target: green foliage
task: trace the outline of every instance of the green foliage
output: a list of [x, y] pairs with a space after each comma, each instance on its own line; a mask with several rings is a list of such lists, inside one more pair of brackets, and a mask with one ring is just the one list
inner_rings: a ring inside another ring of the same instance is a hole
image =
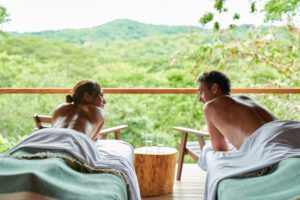
[[[194, 52], [197, 58], [195, 67], [200, 71], [204, 70], [200, 66], [216, 66], [217, 69], [233, 68], [237, 69], [241, 63], [239, 62], [243, 59], [243, 65], [247, 65], [248, 67], [243, 69], [246, 71], [251, 70], [257, 71], [257, 67], [264, 67], [268, 66], [270, 73], [274, 73], [286, 80], [282, 82], [271, 81], [266, 85], [280, 87], [291, 87], [299, 85], [299, 37], [295, 34], [283, 28], [279, 29], [284, 32], [279, 32], [278, 30], [270, 28], [266, 31], [254, 30], [249, 30], [247, 40], [243, 39], [237, 40], [236, 36], [229, 32], [229, 31], [221, 33], [211, 42], [201, 44], [197, 51]], [[279, 37], [279, 33], [282, 34], [283, 39]], [[289, 38], [289, 42], [286, 40]], [[250, 85], [245, 86], [249, 87]]]
[[200, 23], [204, 25], [212, 21], [214, 16], [213, 13], [209, 12], [208, 12], [204, 14], [199, 20]]
[[220, 28], [219, 22], [214, 22], [214, 27], [213, 25], [214, 30], [219, 30]]
[[227, 11], [225, 7], [224, 9], [224, 4], [225, 0], [215, 0], [214, 8], [220, 13], [226, 11]]
[[[266, 0], [264, 5], [264, 9], [262, 10], [265, 14], [264, 19], [265, 22], [272, 21], [276, 21], [287, 20], [284, 18], [288, 18], [287, 24], [293, 24], [293, 19], [298, 19], [294, 17], [298, 17], [300, 12], [300, 1], [298, 0]], [[201, 16], [199, 22], [203, 25], [205, 25], [211, 22], [214, 24], [214, 28], [215, 30], [219, 30], [221, 25], [219, 21], [213, 21], [213, 13], [209, 12], [210, 13], [206, 13]], [[214, 7], [215, 10], [220, 16], [222, 19], [222, 14], [226, 14], [228, 11], [228, 9], [224, 7], [226, 0], [215, 0]], [[257, 13], [257, 0], [254, 0], [249, 2], [249, 8], [250, 6], [249, 12], [253, 14]], [[235, 13], [232, 17], [233, 20], [238, 20], [240, 19], [240, 15], [239, 13]], [[232, 25], [228, 27], [231, 29], [235, 26]]]
[[257, 11], [256, 6], [256, 2], [251, 2], [250, 11], [251, 13], [255, 13]]
[[240, 19], [240, 15], [237, 13], [235, 13], [233, 17], [233, 20], [237, 20]]
[[4, 137], [0, 134], [0, 152], [5, 152], [11, 148], [13, 146], [19, 142], [25, 138], [19, 135], [17, 135], [13, 137], [6, 138]]
[[[1, 3], [0, 6], [0, 25], [9, 21], [9, 17], [8, 19], [9, 16], [5, 7], [1, 6]], [[6, 36], [5, 32], [1, 30], [1, 25], [0, 27], [0, 39], [1, 41], [1, 37]]]
[[2, 24], [8, 21], [8, 16], [6, 8], [1, 6], [0, 4], [0, 24]]
[[282, 20], [284, 16], [288, 15], [288, 16], [292, 17], [293, 16], [299, 16], [300, 8], [300, 1], [298, 0], [269, 0], [265, 5], [266, 16], [265, 17], [265, 21], [271, 21]]
[[236, 25], [232, 24], [231, 25], [230, 23], [229, 28], [232, 30], [236, 29]]

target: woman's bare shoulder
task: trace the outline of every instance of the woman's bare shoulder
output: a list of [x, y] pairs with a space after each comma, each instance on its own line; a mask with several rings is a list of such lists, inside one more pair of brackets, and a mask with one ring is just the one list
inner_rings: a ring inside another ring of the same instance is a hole
[[61, 103], [63, 104], [59, 104], [54, 110], [52, 114], [52, 117], [55, 117], [53, 116], [64, 114], [70, 110], [73, 110], [75, 106], [76, 105], [74, 105], [70, 103]]
[[88, 104], [84, 105], [81, 106], [83, 110], [85, 110], [94, 115], [95, 115], [99, 116], [104, 117], [104, 115], [105, 113], [103, 108], [100, 108], [96, 106]]
[[74, 105], [70, 103], [61, 103], [63, 104], [59, 104], [55, 109], [56, 110], [60, 110], [60, 109], [74, 107]]

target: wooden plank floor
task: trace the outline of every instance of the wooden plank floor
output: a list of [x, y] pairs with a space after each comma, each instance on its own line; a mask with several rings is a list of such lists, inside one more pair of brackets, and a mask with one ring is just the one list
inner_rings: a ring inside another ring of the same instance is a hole
[[206, 175], [206, 172], [205, 172], [199, 168], [197, 164], [184, 164], [182, 174], [181, 181], [174, 181], [174, 186], [173, 193], [165, 195], [154, 197], [149, 197], [141, 198], [144, 200], [195, 200], [199, 200], [203, 199], [204, 195], [204, 187]]

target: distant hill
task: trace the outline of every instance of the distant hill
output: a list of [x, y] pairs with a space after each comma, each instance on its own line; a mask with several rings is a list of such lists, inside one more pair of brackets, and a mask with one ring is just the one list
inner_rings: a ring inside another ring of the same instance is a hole
[[200, 31], [201, 29], [195, 26], [175, 26], [157, 25], [141, 23], [139, 22], [126, 19], [118, 19], [110, 22], [96, 27], [83, 29], [70, 29], [54, 31], [47, 31], [27, 33], [22, 34], [18, 33], [12, 33], [15, 35], [33, 35], [53, 40], [58, 40], [68, 42], [70, 43], [83, 44], [87, 42], [108, 42], [120, 40], [133, 40], [140, 39], [151, 36], [162, 35], [172, 35], [180, 33], [185, 33], [195, 31]]

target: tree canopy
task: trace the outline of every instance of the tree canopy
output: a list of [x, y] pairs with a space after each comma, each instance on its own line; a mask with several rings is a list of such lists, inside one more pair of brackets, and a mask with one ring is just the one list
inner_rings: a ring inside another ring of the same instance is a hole
[[[285, 21], [289, 24], [292, 24], [294, 18], [300, 11], [300, 0], [265, 0], [262, 10], [258, 10], [258, 0], [251, 0], [249, 3], [249, 13], [256, 14], [257, 12], [261, 12], [265, 13], [264, 18], [264, 22], [277, 21]], [[203, 26], [209, 23], [213, 23], [214, 30], [218, 30], [220, 27], [218, 20], [216, 20], [214, 13], [210, 12], [206, 12], [199, 20], [199, 21]], [[226, 7], [226, 0], [214, 0], [214, 9], [218, 15], [228, 14], [230, 9]], [[235, 22], [240, 19], [240, 13], [232, 13], [232, 18]], [[236, 28], [234, 23], [229, 26], [231, 28]]]
[[0, 5], [0, 24], [2, 24], [8, 21], [9, 21], [8, 16], [7, 9], [4, 7]]
[[[7, 10], [6, 8], [0, 5], [0, 25], [10, 20], [8, 18]], [[1, 29], [1, 25], [0, 27], [0, 35], [1, 37], [4, 33]]]

